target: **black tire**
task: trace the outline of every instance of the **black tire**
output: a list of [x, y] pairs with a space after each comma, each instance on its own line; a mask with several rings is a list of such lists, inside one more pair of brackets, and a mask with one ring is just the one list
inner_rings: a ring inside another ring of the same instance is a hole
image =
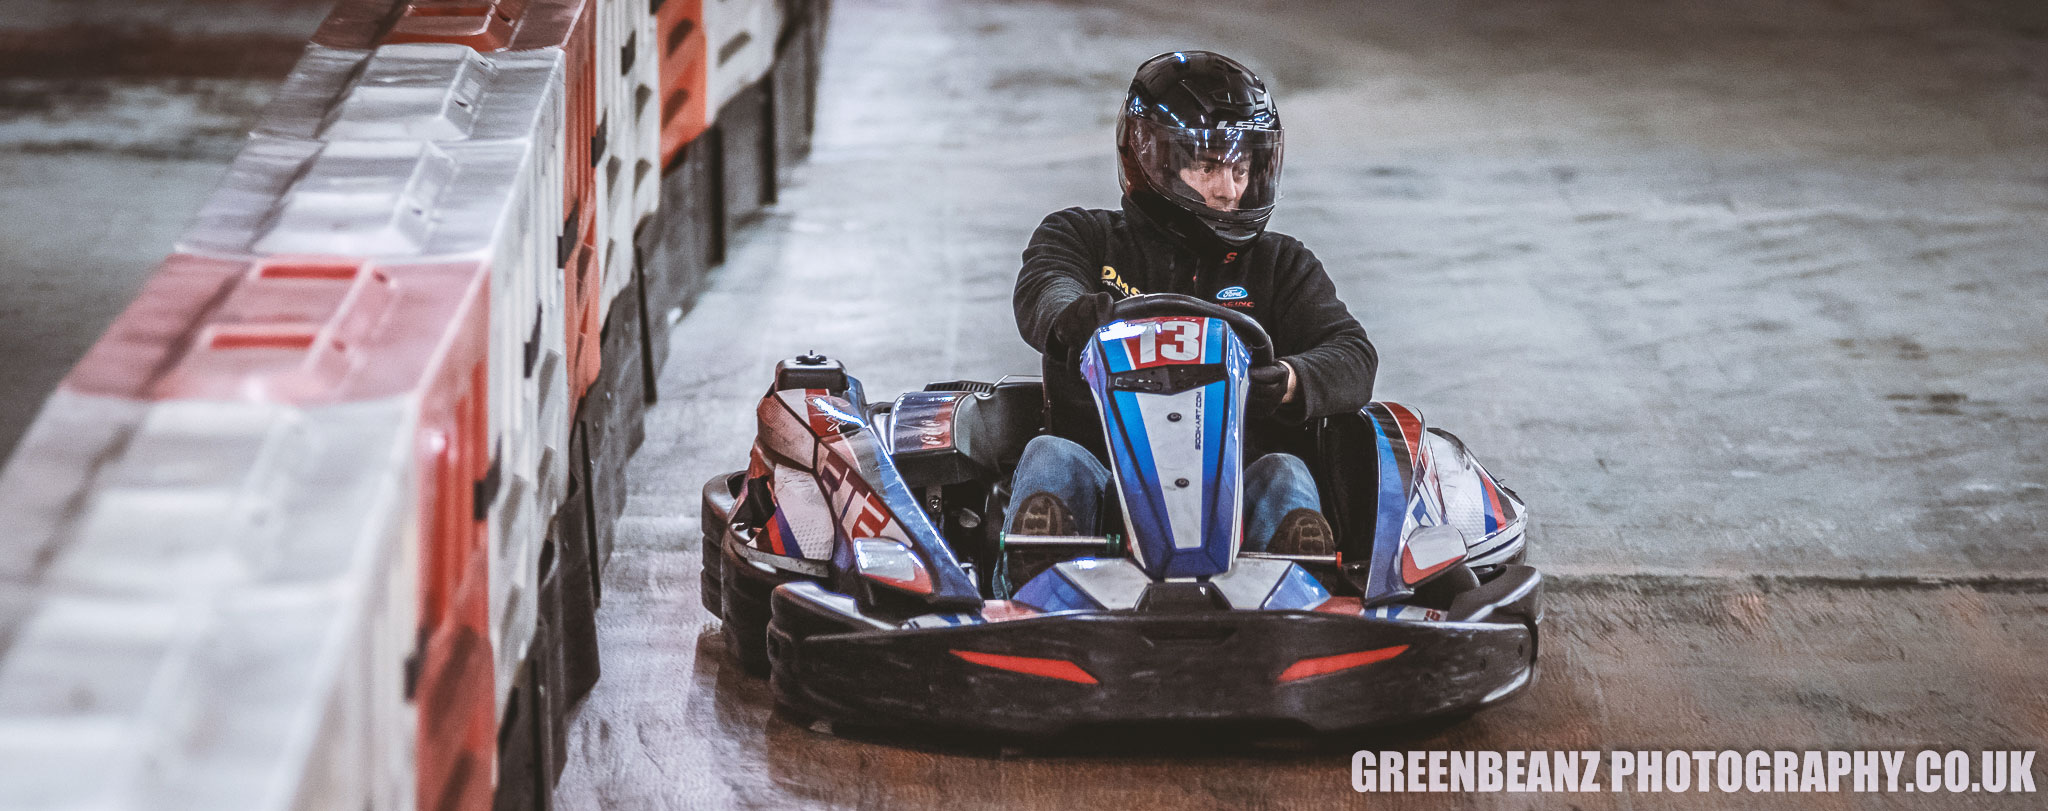
[[804, 708], [778, 700], [773, 703], [772, 717], [776, 720], [794, 727], [808, 731], [817, 722], [824, 719], [819, 715]]
[[700, 601], [705, 610], [715, 616], [722, 616], [722, 575], [724, 551], [722, 545], [725, 533], [725, 524], [735, 509], [735, 478], [744, 477], [744, 472], [717, 476], [704, 487], [700, 504], [700, 518], [702, 533], [701, 548]]
[[740, 572], [745, 565], [728, 560], [722, 568], [720, 593], [721, 605], [722, 632], [727, 648], [747, 673], [764, 677], [769, 671], [767, 632], [770, 615], [769, 596], [773, 589], [770, 583], [757, 581]]
[[1412, 603], [1432, 608], [1448, 609], [1453, 605], [1458, 595], [1479, 587], [1480, 579], [1477, 572], [1470, 568], [1461, 565], [1420, 586], [1412, 599]]
[[[700, 571], [700, 603], [706, 611], [716, 617], [722, 617], [722, 568], [710, 568], [708, 562], [706, 568]], [[707, 546], [717, 544], [716, 540], [707, 538], [703, 541]]]

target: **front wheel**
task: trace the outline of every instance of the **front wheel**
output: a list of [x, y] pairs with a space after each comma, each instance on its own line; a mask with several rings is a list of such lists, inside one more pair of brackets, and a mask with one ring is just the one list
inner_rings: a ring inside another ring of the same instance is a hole
[[748, 674], [764, 677], [768, 672], [767, 632], [770, 615], [769, 597], [773, 588], [772, 584], [748, 577], [739, 570], [750, 565], [742, 561], [727, 560], [721, 568], [720, 611], [723, 626], [722, 632], [727, 648]]
[[723, 551], [722, 545], [727, 528], [733, 520], [738, 507], [738, 498], [744, 487], [744, 472], [736, 472], [713, 477], [703, 489], [700, 506], [701, 542], [700, 602], [706, 611], [716, 616], [722, 615]]

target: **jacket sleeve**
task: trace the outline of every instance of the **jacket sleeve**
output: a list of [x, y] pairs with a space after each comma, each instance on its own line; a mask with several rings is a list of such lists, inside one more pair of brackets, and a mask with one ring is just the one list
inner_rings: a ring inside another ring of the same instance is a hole
[[1099, 279], [1095, 257], [1100, 255], [1099, 238], [1082, 208], [1071, 208], [1049, 214], [1036, 230], [1023, 254], [1023, 264], [1018, 275], [1013, 296], [1013, 304], [1018, 328], [1024, 340], [1034, 349], [1042, 353], [1047, 351], [1055, 320], [1074, 300], [1095, 290]]
[[1283, 405], [1277, 417], [1290, 424], [1360, 409], [1371, 400], [1377, 365], [1377, 354], [1363, 329], [1336, 294], [1336, 289], [1318, 259], [1305, 247], [1291, 240], [1274, 264], [1277, 297], [1275, 317], [1261, 321], [1269, 327], [1277, 355], [1295, 369], [1297, 380], [1297, 399]]

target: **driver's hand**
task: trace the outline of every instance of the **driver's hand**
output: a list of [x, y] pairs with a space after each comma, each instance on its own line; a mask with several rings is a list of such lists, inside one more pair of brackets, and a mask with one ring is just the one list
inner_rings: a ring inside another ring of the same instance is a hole
[[1264, 418], [1273, 416], [1278, 410], [1282, 403], [1293, 397], [1295, 388], [1295, 377], [1292, 368], [1282, 360], [1271, 364], [1253, 367], [1249, 373], [1249, 387], [1247, 399], [1247, 414], [1253, 417]]
[[1054, 320], [1049, 343], [1058, 344], [1069, 358], [1078, 358], [1080, 350], [1100, 327], [1106, 322], [1114, 301], [1110, 293], [1098, 292], [1080, 296], [1066, 306]]

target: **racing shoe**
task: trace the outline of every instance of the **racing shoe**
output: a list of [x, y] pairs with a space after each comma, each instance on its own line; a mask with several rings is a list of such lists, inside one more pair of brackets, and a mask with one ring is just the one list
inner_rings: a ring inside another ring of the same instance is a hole
[[[1030, 495], [1016, 506], [1011, 516], [1009, 536], [1072, 536], [1078, 533], [1077, 522], [1071, 511], [1061, 499], [1050, 493], [1038, 492]], [[1055, 564], [1072, 556], [1072, 549], [1037, 549], [1025, 548], [1005, 548], [991, 585], [997, 597], [1007, 598]]]
[[1076, 521], [1067, 506], [1056, 496], [1050, 493], [1034, 493], [1023, 500], [1016, 510], [1012, 524], [1011, 534], [1033, 536], [1071, 536], [1077, 533]]
[[1309, 556], [1332, 556], [1336, 554], [1333, 530], [1319, 511], [1300, 507], [1290, 512], [1283, 517], [1267, 550], [1275, 554]]

